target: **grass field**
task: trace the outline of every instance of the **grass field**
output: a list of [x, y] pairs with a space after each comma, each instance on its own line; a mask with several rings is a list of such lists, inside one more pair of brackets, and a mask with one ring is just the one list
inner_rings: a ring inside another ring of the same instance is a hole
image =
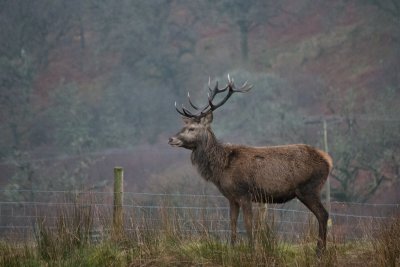
[[327, 249], [321, 258], [316, 257], [315, 251], [316, 237], [312, 232], [303, 234], [304, 238], [299, 242], [291, 243], [280, 240], [278, 235], [266, 224], [255, 227], [255, 242], [253, 246], [248, 245], [245, 238], [239, 241], [237, 245], [231, 247], [226, 238], [221, 238], [211, 235], [206, 229], [201, 233], [191, 234], [181, 231], [182, 227], [176, 224], [176, 220], [167, 216], [157, 229], [141, 227], [134, 231], [127, 232], [121, 231], [105, 231], [104, 236], [99, 240], [93, 240], [91, 229], [93, 225], [92, 219], [87, 212], [76, 210], [72, 218], [60, 215], [55, 228], [47, 226], [44, 220], [39, 220], [36, 237], [30, 241], [14, 241], [8, 238], [0, 242], [0, 266], [353, 266], [400, 266], [400, 219], [396, 218], [380, 225], [380, 231], [376, 234], [369, 236], [366, 228], [366, 238], [362, 240], [349, 242], [340, 242], [330, 233]]

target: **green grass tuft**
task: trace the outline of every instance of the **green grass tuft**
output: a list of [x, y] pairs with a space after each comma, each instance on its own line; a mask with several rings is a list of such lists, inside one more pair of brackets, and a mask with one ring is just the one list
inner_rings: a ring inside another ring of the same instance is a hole
[[[59, 217], [55, 228], [49, 227], [44, 219], [37, 221], [37, 235], [35, 241], [16, 242], [4, 241], [0, 242], [0, 266], [156, 266], [353, 266], [400, 266], [400, 218], [396, 218], [389, 222], [382, 224], [381, 229], [377, 234], [365, 240], [356, 242], [337, 242], [335, 238], [331, 236], [326, 250], [320, 258], [316, 257], [315, 246], [316, 240], [311, 231], [304, 233], [304, 238], [302, 242], [292, 243], [281, 241], [270, 225], [256, 225], [254, 232], [254, 245], [249, 245], [244, 237], [235, 246], [231, 246], [227, 239], [211, 235], [206, 229], [196, 234], [182, 231], [182, 227], [174, 214], [169, 216], [165, 213], [161, 224], [157, 226], [153, 224], [148, 227], [144, 224], [132, 231], [114, 236], [113, 231], [104, 230], [102, 240], [94, 240], [90, 237], [93, 226], [90, 210], [76, 207], [71, 214], [63, 212]], [[110, 229], [109, 225], [103, 225], [103, 229]]]

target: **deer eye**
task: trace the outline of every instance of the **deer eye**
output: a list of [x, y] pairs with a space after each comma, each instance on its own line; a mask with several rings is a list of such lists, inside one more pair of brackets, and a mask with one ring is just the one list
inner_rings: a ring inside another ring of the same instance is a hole
[[192, 127], [187, 130], [190, 132], [191, 132], [195, 130], [196, 129]]

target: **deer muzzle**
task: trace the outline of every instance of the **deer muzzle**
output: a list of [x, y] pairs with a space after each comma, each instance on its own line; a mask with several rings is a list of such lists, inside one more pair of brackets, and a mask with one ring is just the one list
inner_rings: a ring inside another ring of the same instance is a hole
[[176, 147], [181, 147], [183, 144], [183, 142], [177, 138], [175, 137], [170, 137], [168, 143], [170, 145]]

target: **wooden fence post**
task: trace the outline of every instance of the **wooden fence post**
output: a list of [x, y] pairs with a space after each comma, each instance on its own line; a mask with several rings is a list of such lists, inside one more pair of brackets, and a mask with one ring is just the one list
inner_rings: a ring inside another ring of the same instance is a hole
[[123, 168], [121, 167], [115, 167], [114, 170], [114, 189], [113, 222], [113, 229], [115, 234], [119, 234], [122, 233], [123, 227], [123, 173]]

